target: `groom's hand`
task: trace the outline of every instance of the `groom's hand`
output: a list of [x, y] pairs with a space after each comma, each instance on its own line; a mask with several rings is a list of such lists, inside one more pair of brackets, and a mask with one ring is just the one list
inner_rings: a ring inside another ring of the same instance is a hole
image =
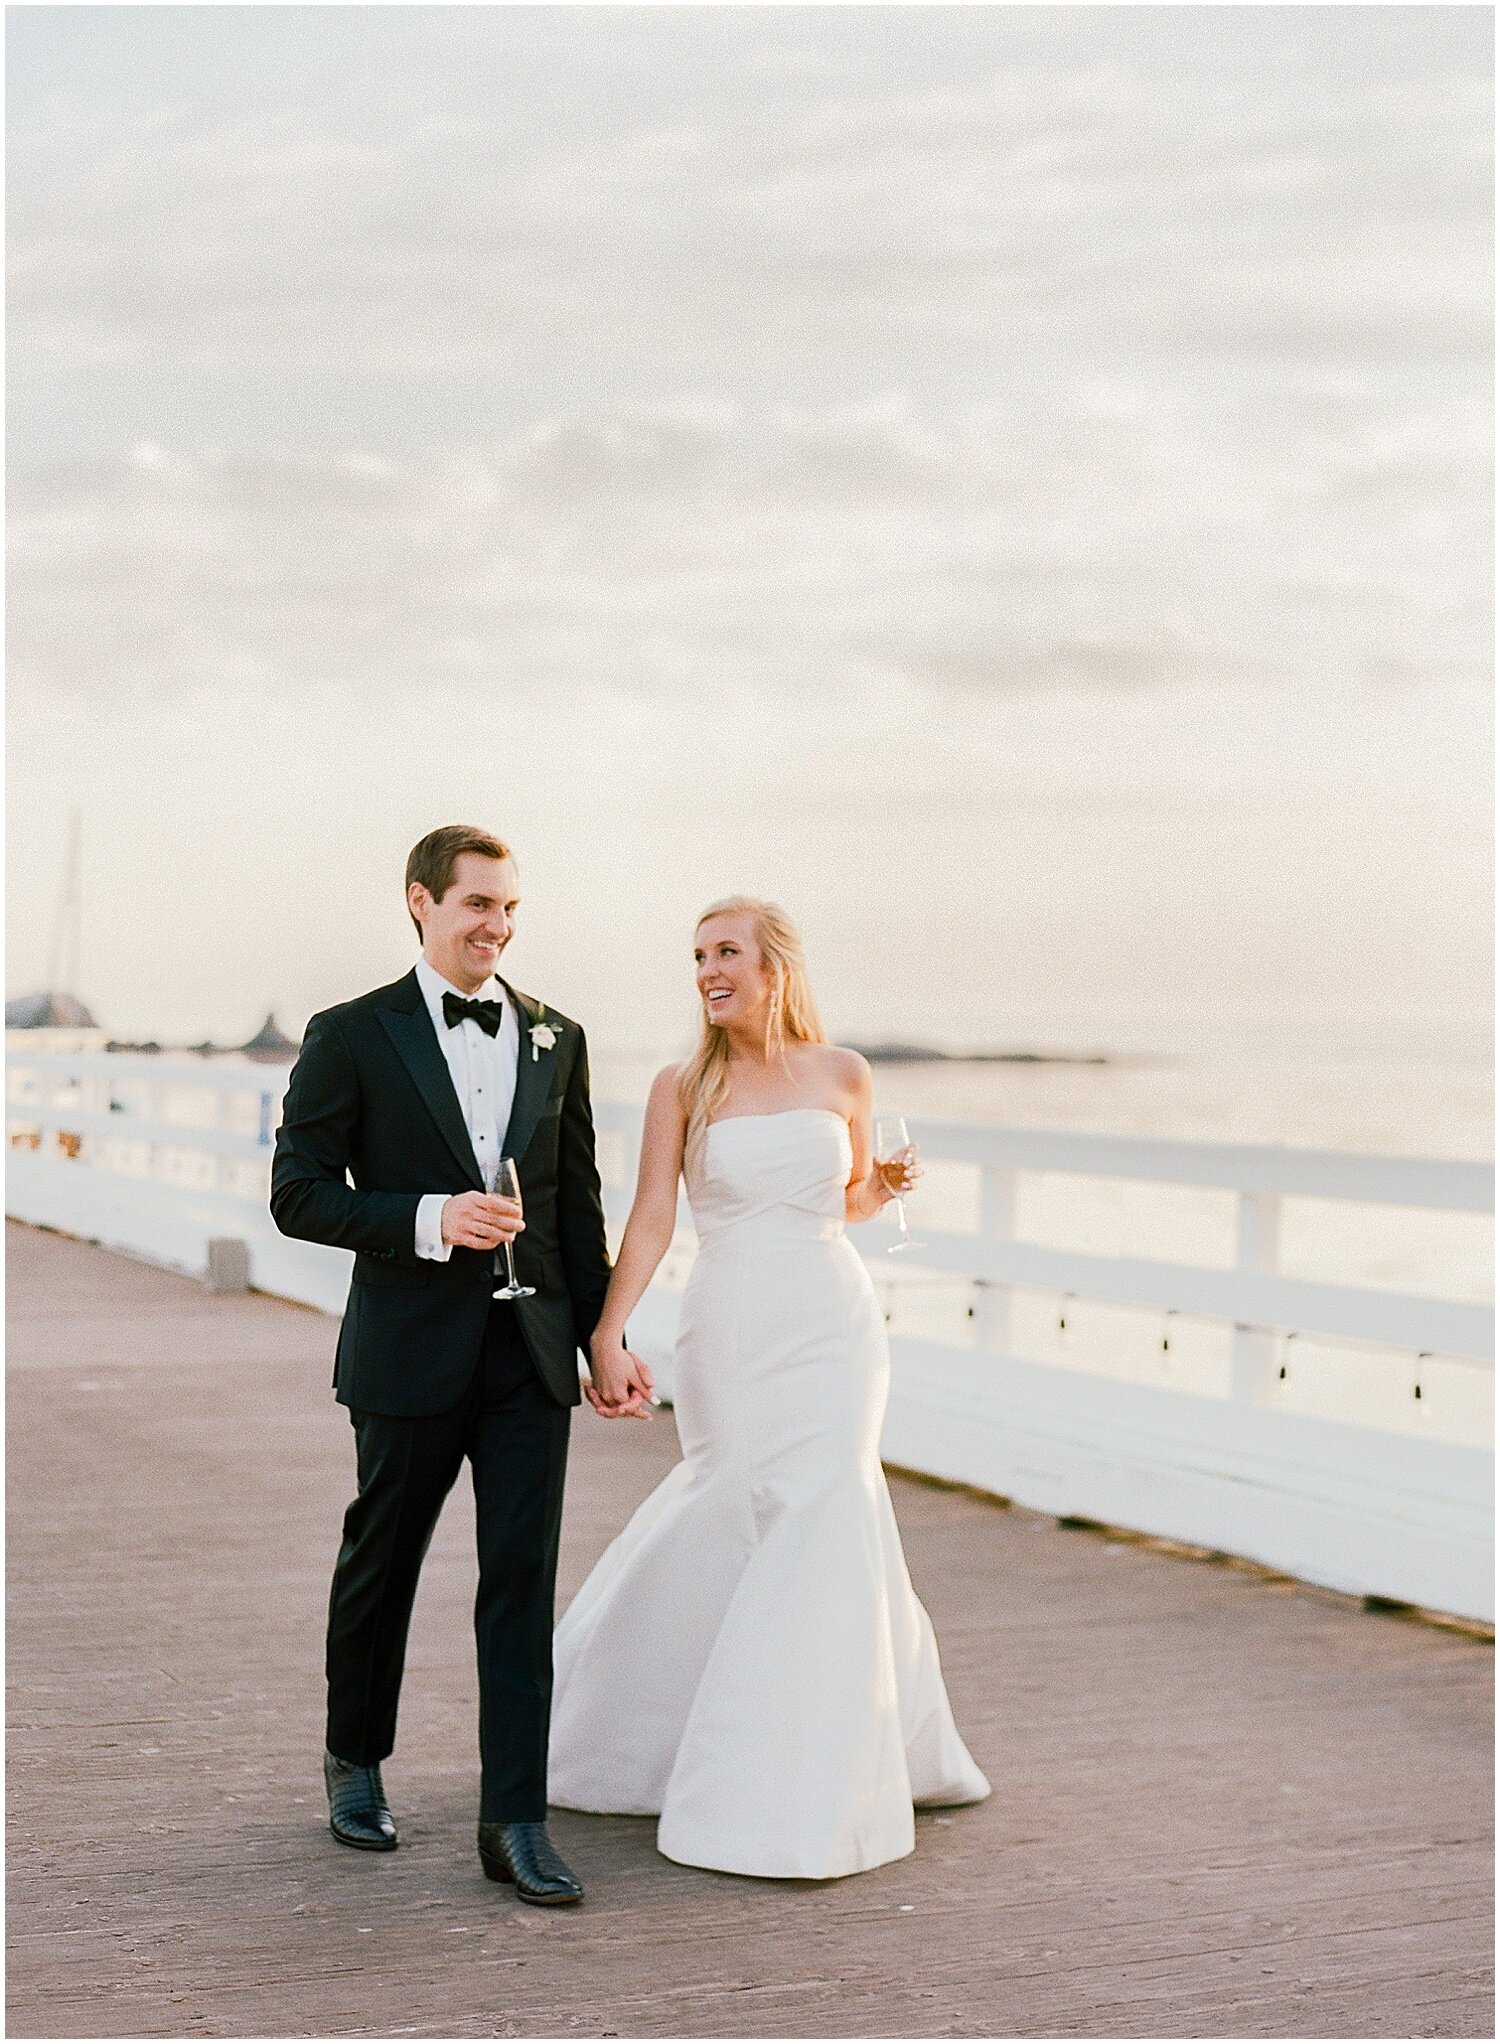
[[520, 1203], [502, 1196], [471, 1191], [448, 1198], [441, 1212], [441, 1237], [446, 1244], [481, 1250], [493, 1249], [513, 1240], [524, 1227]]
[[654, 1395], [654, 1380], [648, 1364], [624, 1347], [600, 1344], [590, 1344], [591, 1381], [585, 1386], [585, 1393], [593, 1408], [604, 1418], [629, 1417], [650, 1418]]

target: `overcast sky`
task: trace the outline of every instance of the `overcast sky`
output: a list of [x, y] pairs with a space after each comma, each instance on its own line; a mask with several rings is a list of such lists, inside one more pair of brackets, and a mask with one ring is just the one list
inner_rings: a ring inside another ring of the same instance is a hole
[[805, 922], [824, 1010], [841, 1033], [1112, 1044], [1254, 1032], [1276, 1040], [1474, 1042], [1490, 990], [1491, 11], [1483, 7], [22, 8], [9, 11], [9, 993], [41, 983], [70, 803], [84, 808], [83, 992], [111, 1028], [178, 1039], [247, 1034], [273, 1004], [289, 1025], [404, 968], [400, 872], [408, 844], [437, 821], [483, 821], [515, 842], [526, 896], [510, 976], [584, 1018], [601, 1044], [671, 1048], [685, 1025], [692, 918], [730, 886], [775, 894]]

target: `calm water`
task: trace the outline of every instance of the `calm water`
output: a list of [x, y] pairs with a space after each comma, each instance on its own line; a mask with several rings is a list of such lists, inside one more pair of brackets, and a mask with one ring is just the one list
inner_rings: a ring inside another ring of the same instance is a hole
[[[1495, 1152], [1493, 1067], [1480, 1052], [1417, 1059], [1377, 1053], [1291, 1055], [1235, 1049], [1219, 1055], [1134, 1058], [1104, 1065], [915, 1064], [876, 1066], [877, 1105], [888, 1112], [1168, 1138], [1274, 1144], [1402, 1155], [1492, 1160]], [[602, 1095], [642, 1100], [652, 1075], [670, 1057], [624, 1056], [594, 1051], [594, 1089]]]

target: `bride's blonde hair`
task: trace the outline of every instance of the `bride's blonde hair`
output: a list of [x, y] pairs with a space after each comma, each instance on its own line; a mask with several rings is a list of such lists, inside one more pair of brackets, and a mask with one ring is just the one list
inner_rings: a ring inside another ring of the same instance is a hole
[[[825, 1043], [827, 1039], [810, 992], [800, 933], [785, 911], [773, 902], [746, 895], [735, 895], [713, 902], [699, 917], [694, 931], [714, 915], [743, 912], [752, 918], [752, 929], [761, 960], [772, 980], [765, 1044], [766, 1058], [784, 1058], [788, 1042]], [[706, 1010], [701, 1017], [698, 1043], [677, 1074], [678, 1097], [685, 1117], [685, 1166], [697, 1167], [708, 1125], [729, 1086], [728, 1040], [725, 1031], [710, 1021]]]

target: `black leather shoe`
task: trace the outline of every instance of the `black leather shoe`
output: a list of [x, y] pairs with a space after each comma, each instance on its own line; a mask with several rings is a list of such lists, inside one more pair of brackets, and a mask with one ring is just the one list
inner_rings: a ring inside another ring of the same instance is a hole
[[585, 1893], [552, 1844], [544, 1822], [522, 1822], [507, 1824], [480, 1822], [478, 1829], [479, 1852], [486, 1875], [492, 1880], [513, 1882], [520, 1900], [542, 1906], [554, 1906], [580, 1901]]
[[348, 1846], [375, 1851], [393, 1851], [398, 1843], [396, 1827], [386, 1802], [378, 1764], [369, 1766], [343, 1761], [325, 1749], [324, 1772], [330, 1807], [330, 1826], [335, 1837]]

